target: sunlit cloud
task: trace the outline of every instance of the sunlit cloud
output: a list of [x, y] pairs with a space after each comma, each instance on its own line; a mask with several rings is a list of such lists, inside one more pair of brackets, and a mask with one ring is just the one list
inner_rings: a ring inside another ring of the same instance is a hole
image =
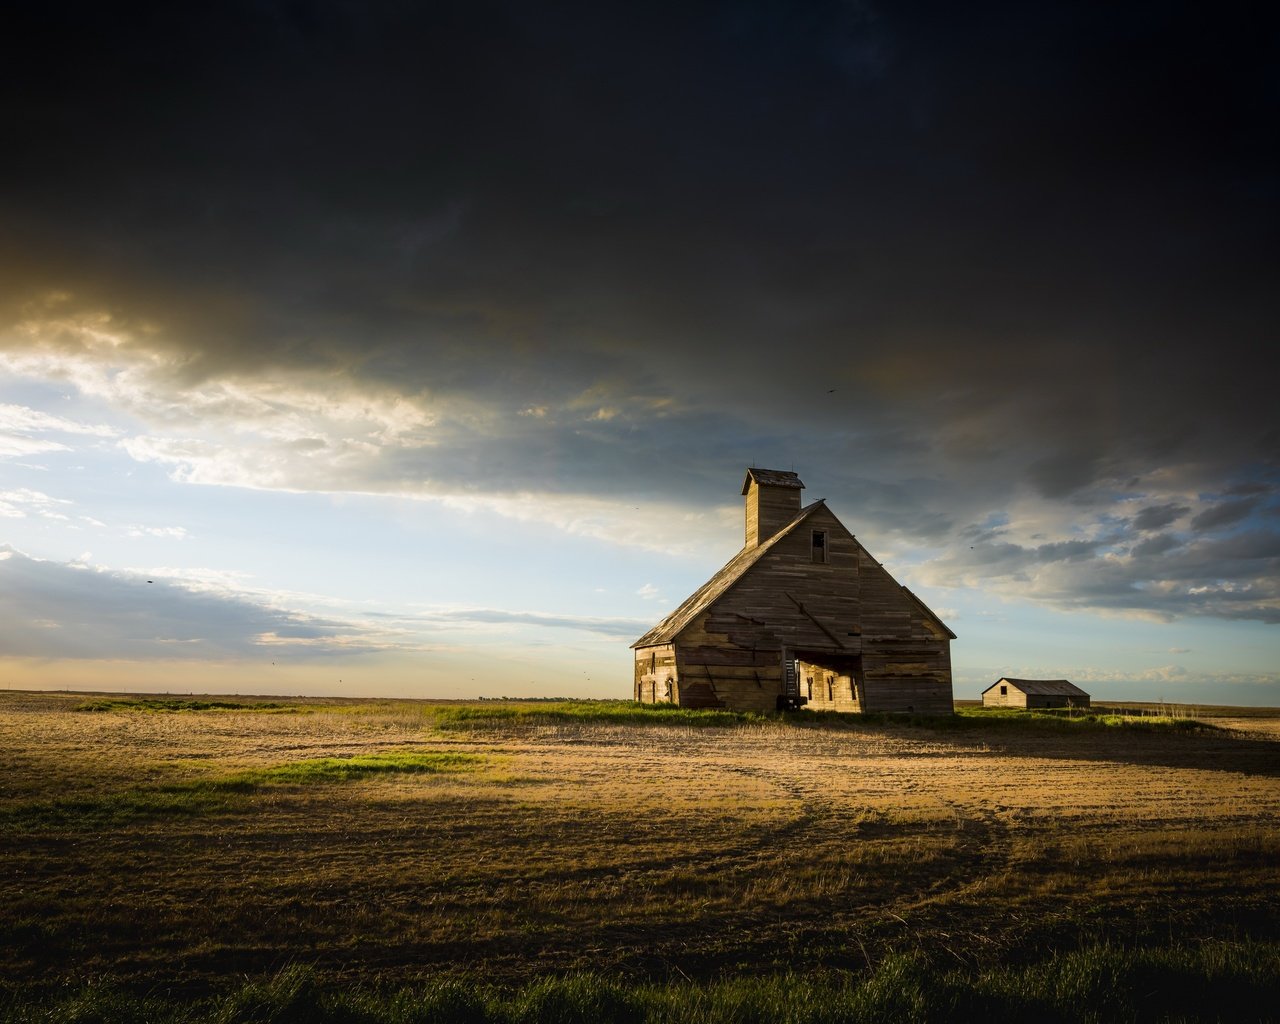
[[17, 436], [9, 434], [0, 434], [0, 458], [21, 458], [53, 452], [70, 451], [69, 447], [64, 444], [47, 439], [40, 439]]
[[0, 403], [0, 432], [43, 433], [53, 432], [104, 437], [112, 437], [117, 435], [118, 431], [110, 426], [94, 424], [87, 424], [54, 415], [24, 406]]
[[[83, 423], [13, 403], [0, 403], [0, 460], [71, 450], [69, 445], [46, 434], [76, 435], [104, 438], [116, 436], [116, 431], [109, 426]], [[4, 358], [0, 352], [0, 362]]]
[[187, 537], [187, 530], [182, 527], [171, 526], [167, 527], [141, 526], [131, 526], [126, 531], [127, 535], [133, 537], [142, 537], [147, 536], [160, 538], [181, 540]]
[[68, 518], [61, 508], [74, 504], [68, 500], [51, 496], [42, 492], [26, 488], [0, 491], [0, 517], [21, 518], [31, 515], [53, 519], [64, 520]]

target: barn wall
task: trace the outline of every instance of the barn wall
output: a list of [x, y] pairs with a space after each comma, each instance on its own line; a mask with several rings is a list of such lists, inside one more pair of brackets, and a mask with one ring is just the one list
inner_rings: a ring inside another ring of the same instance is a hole
[[864, 697], [862, 708], [867, 712], [913, 713], [920, 714], [950, 714], [954, 709], [951, 686], [933, 677], [910, 677], [901, 675], [877, 679], [867, 679], [864, 683]]
[[864, 549], [860, 549], [863, 655], [865, 697], [863, 710], [947, 714], [954, 712], [950, 658], [949, 637], [910, 597], [883, 567]]
[[778, 697], [783, 691], [781, 658], [779, 649], [735, 643], [728, 633], [711, 631], [708, 624], [711, 617], [705, 613], [693, 621], [681, 634], [676, 646], [677, 668], [681, 680], [679, 703], [685, 707], [721, 707], [742, 710], [775, 710]]
[[[780, 662], [783, 645], [793, 651], [805, 649], [859, 653], [859, 567], [857, 542], [824, 507], [819, 509], [777, 544], [720, 598], [708, 613], [707, 632], [724, 635], [739, 648], [767, 648], [777, 653]], [[811, 555], [811, 536], [814, 528], [828, 531], [829, 562], [813, 563]]]
[[[783, 690], [782, 663], [784, 650], [817, 666], [829, 655], [828, 666], [861, 656], [867, 696], [861, 707], [855, 699], [857, 679], [845, 668], [841, 695], [826, 701], [825, 676], [815, 690], [822, 706], [838, 710], [913, 710], [919, 713], [952, 713], [949, 638], [864, 549], [825, 506], [776, 544], [706, 611], [692, 621], [675, 640], [680, 705], [772, 709]], [[828, 562], [812, 561], [812, 530], [827, 530]]]
[[634, 700], [645, 703], [678, 703], [678, 679], [674, 645], [667, 644], [635, 649]]

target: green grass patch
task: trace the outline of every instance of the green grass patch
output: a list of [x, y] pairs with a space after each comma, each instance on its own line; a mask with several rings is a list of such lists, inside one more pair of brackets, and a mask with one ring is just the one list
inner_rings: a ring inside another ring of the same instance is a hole
[[251, 769], [220, 777], [147, 786], [93, 797], [59, 799], [21, 805], [0, 811], [0, 831], [55, 829], [124, 824], [134, 820], [206, 814], [242, 804], [243, 799], [273, 787], [345, 783], [373, 776], [401, 773], [432, 773], [461, 772], [477, 769], [488, 760], [482, 755], [448, 752], [392, 752], [344, 758], [335, 757], [295, 761], [259, 769]]
[[436, 727], [451, 730], [480, 729], [523, 724], [597, 724], [655, 726], [681, 725], [699, 727], [729, 727], [779, 719], [779, 714], [761, 712], [682, 708], [671, 705], [612, 700], [566, 700], [557, 702], [491, 702], [481, 705], [464, 705], [433, 708]]
[[193, 1000], [156, 994], [136, 995], [108, 986], [90, 984], [33, 995], [16, 993], [0, 1004], [0, 1024], [117, 1022], [123, 1024], [276, 1024], [304, 1021], [325, 1024], [740, 1024], [864, 1024], [966, 1020], [1048, 1022], [1055, 1024], [1197, 1022], [1275, 1019], [1280, 999], [1280, 943], [1219, 942], [1141, 950], [1098, 945], [1027, 965], [1001, 965], [978, 969], [941, 965], [918, 953], [888, 955], [873, 970], [731, 977], [713, 981], [637, 983], [595, 974], [543, 977], [517, 988], [502, 988], [479, 980], [446, 979], [400, 990], [326, 985], [313, 968], [295, 965], [267, 978], [248, 980], [230, 992]]
[[290, 762], [262, 769], [250, 770], [208, 783], [194, 783], [195, 786], [211, 785], [216, 788], [255, 789], [270, 785], [329, 783], [345, 782], [376, 775], [395, 773], [431, 773], [464, 771], [476, 768], [484, 759], [482, 755], [451, 752], [391, 752], [345, 758], [333, 757]]
[[966, 724], [999, 723], [998, 727], [1017, 727], [1021, 722], [1030, 728], [1065, 729], [1100, 729], [1117, 728], [1179, 732], [1220, 731], [1217, 726], [1184, 715], [1162, 715], [1143, 709], [1109, 708], [1079, 709], [1021, 709], [966, 707], [957, 709], [956, 718], [963, 720]]

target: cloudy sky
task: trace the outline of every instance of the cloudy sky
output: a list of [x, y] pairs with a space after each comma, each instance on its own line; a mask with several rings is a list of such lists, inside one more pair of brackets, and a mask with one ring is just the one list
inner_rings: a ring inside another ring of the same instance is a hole
[[878, 3], [570, 4], [247, 3], [134, 5], [19, 3], [7, 16], [0, 69], [5, 111], [0, 190], [0, 677], [7, 686], [444, 696], [630, 693], [629, 643], [696, 587], [742, 544], [740, 483], [746, 465], [795, 469], [864, 543], [953, 626], [957, 695], [972, 696], [999, 675], [1071, 677], [1101, 696], [1280, 704], [1280, 424], [1274, 392], [1278, 295], [1276, 22], [1256, 4]]

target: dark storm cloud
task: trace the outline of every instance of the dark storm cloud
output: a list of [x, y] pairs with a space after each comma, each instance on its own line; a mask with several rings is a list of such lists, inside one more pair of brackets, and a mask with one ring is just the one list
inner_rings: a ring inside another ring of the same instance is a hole
[[1161, 529], [1173, 523], [1190, 511], [1190, 506], [1173, 504], [1144, 507], [1133, 519], [1132, 525], [1136, 530], [1149, 531]]
[[[63, 290], [68, 310], [113, 310], [113, 324], [167, 356], [168, 387], [312, 371], [350, 388], [391, 388], [416, 401], [469, 403], [487, 414], [441, 424], [442, 443], [369, 460], [377, 483], [426, 480], [447, 488], [637, 495], [701, 505], [726, 500], [724, 480], [747, 462], [797, 467], [859, 525], [938, 545], [1029, 491], [1096, 517], [1119, 495], [1150, 501], [1133, 526], [1161, 530], [1185, 493], [1224, 493], [1274, 479], [1280, 445], [1268, 380], [1256, 360], [1276, 342], [1276, 66], [1269, 49], [1271, 15], [1246, 5], [900, 4], [612, 5], [235, 3], [138, 7], [26, 4], [9, 17], [0, 74], [10, 118], [0, 181], [0, 300], [10, 322], [29, 317], [34, 296]], [[1207, 530], [1227, 525], [1228, 501], [1199, 515]]]
[[1131, 549], [1132, 555], [1137, 558], [1144, 558], [1158, 555], [1177, 547], [1182, 543], [1178, 538], [1168, 534], [1158, 534], [1147, 538], [1134, 545]]
[[1280, 623], [1280, 534], [1269, 528], [1249, 529], [1223, 537], [1156, 535], [1125, 549], [1125, 537], [1119, 534], [1093, 541], [1058, 543], [1035, 546], [991, 539], [953, 551], [925, 567], [933, 584], [979, 586], [1010, 595], [1029, 597], [1066, 609], [1089, 608], [1144, 612], [1169, 620], [1185, 614]]
[[1192, 529], [1201, 532], [1234, 524], [1246, 518], [1258, 505], [1258, 498], [1246, 498], [1233, 501], [1222, 502], [1212, 506], [1194, 517], [1190, 524]]

